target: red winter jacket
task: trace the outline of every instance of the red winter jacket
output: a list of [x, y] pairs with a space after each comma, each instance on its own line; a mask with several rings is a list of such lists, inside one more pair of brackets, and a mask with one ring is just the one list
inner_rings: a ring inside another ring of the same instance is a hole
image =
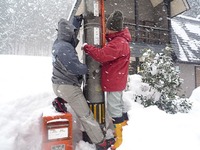
[[119, 32], [111, 34], [106, 35], [106, 38], [108, 42], [103, 48], [98, 48], [91, 45], [85, 45], [84, 48], [85, 52], [89, 55], [94, 59], [102, 64], [101, 77], [101, 84], [103, 91], [107, 91], [109, 92], [116, 91], [120, 91], [124, 90], [126, 86], [128, 73], [130, 57], [130, 48], [129, 43], [131, 40], [131, 36], [129, 31], [127, 27], [125, 29]]

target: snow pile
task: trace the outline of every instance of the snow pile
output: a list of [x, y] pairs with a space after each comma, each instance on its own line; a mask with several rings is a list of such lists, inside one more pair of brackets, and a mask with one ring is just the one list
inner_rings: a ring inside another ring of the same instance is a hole
[[[51, 109], [52, 113], [56, 113], [50, 104], [55, 96], [53, 93], [51, 85], [51, 58], [49, 57], [12, 56], [8, 56], [0, 55], [0, 66], [1, 70], [0, 79], [0, 125], [0, 150], [41, 150], [41, 142], [42, 138], [41, 133], [41, 116], [46, 109]], [[151, 106], [146, 108], [134, 101], [134, 94], [142, 92], [141, 87], [145, 87], [141, 82], [141, 77], [137, 75], [134, 75], [129, 78], [131, 83], [128, 91], [124, 91], [124, 99], [129, 110], [128, 114], [130, 119], [127, 126], [123, 127], [123, 143], [117, 150], [135, 149], [138, 150], [184, 150], [199, 150], [200, 144], [200, 124], [199, 120], [200, 116], [200, 88], [195, 89], [190, 98], [193, 103], [193, 108], [188, 114], [178, 113], [174, 115], [168, 114], [162, 111], [155, 106]], [[69, 109], [69, 111], [73, 114], [74, 150], [95, 150], [95, 146], [81, 140], [80, 124], [73, 113], [73, 111]]]

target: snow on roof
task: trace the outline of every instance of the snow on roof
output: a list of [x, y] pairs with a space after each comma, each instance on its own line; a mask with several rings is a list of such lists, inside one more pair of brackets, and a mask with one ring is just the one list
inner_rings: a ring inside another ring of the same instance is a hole
[[178, 61], [182, 62], [195, 63], [200, 64], [200, 19], [188, 17], [187, 16], [179, 15], [171, 20], [172, 30], [172, 45], [175, 52], [178, 58]]

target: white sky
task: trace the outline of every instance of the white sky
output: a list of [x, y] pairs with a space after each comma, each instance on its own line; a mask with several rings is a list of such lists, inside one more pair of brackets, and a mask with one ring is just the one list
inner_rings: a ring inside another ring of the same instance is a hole
[[[40, 150], [42, 135], [40, 130], [41, 124], [41, 117], [44, 112], [50, 115], [57, 114], [51, 105], [51, 103], [55, 96], [53, 93], [51, 85], [51, 57], [12, 56], [8, 56], [0, 55], [0, 66], [1, 70], [0, 77], [0, 121], [0, 150]], [[168, 114], [160, 110], [155, 106], [144, 108], [139, 104], [134, 102], [133, 95], [141, 92], [145, 89], [145, 85], [141, 83], [141, 77], [135, 74], [131, 79], [129, 91], [124, 93], [124, 99], [129, 109], [128, 113], [130, 118], [128, 125], [123, 128], [123, 143], [117, 150], [135, 149], [138, 150], [186, 150], [190, 149], [193, 150], [199, 150], [200, 144], [200, 124], [199, 120], [200, 116], [200, 87], [194, 91], [190, 99], [193, 103], [193, 110], [186, 114], [181, 114], [179, 113], [174, 115]], [[73, 114], [74, 136], [74, 150], [95, 150], [94, 145], [86, 143], [81, 140], [80, 124]], [[69, 109], [72, 113], [74, 112]]]

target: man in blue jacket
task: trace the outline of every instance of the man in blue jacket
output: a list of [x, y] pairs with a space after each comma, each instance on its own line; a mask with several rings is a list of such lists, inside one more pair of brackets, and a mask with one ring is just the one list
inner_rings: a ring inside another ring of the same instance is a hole
[[53, 63], [53, 74], [52, 78], [53, 86], [54, 93], [68, 103], [74, 111], [82, 124], [85, 131], [88, 135], [91, 141], [96, 144], [97, 150], [105, 150], [112, 145], [109, 141], [104, 139], [104, 135], [97, 121], [94, 119], [93, 114], [89, 108], [85, 98], [82, 91], [81, 87], [83, 75], [87, 73], [87, 66], [79, 61], [75, 48], [78, 44], [77, 35], [77, 31], [76, 33], [77, 28], [68, 21], [64, 19], [61, 19], [58, 24], [58, 31], [57, 38], [54, 43], [52, 49]]

